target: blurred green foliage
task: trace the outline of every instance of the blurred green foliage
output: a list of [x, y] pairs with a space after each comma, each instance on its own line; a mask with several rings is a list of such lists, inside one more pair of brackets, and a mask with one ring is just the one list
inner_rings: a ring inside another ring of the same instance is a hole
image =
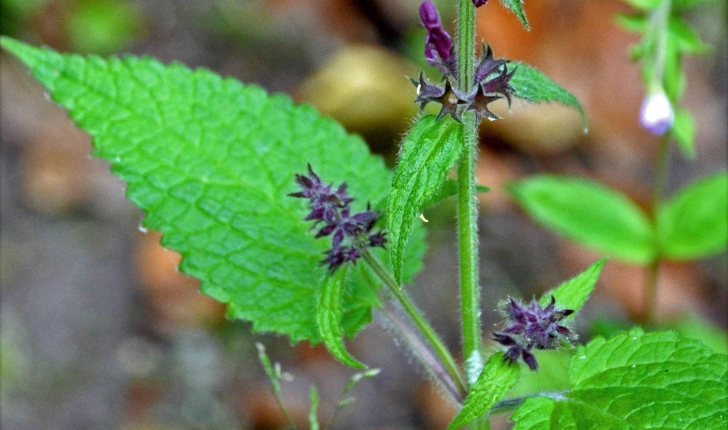
[[0, 29], [2, 34], [24, 39], [37, 39], [57, 49], [73, 51], [86, 54], [110, 55], [127, 48], [132, 41], [140, 38], [143, 30], [143, 15], [133, 2], [126, 0], [0, 0]]
[[139, 13], [132, 3], [125, 0], [81, 0], [76, 2], [76, 6], [67, 18], [67, 33], [74, 51], [104, 55], [117, 52], [127, 46], [140, 32], [139, 19]]

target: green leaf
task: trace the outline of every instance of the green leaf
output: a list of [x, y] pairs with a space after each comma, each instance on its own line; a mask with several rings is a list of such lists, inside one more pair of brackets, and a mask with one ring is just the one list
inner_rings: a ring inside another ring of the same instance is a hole
[[[450, 179], [446, 179], [440, 188], [437, 192], [430, 195], [422, 205], [422, 208], [426, 208], [437, 204], [457, 194], [457, 181]], [[490, 188], [485, 186], [480, 185], [476, 185], [476, 192], [481, 193], [490, 191]]]
[[680, 51], [685, 53], [700, 54], [707, 54], [710, 50], [710, 45], [702, 41], [698, 33], [680, 17], [671, 17], [668, 26], [668, 38], [672, 39]]
[[521, 0], [500, 0], [501, 4], [514, 13], [519, 19], [524, 27], [528, 30], [530, 30], [530, 26], [525, 15], [522, 4]]
[[698, 314], [694, 314], [684, 316], [678, 320], [669, 323], [668, 327], [675, 330], [683, 336], [699, 339], [715, 352], [723, 354], [728, 354], [728, 335], [725, 329], [710, 323]]
[[[110, 161], [112, 171], [128, 183], [127, 197], [147, 213], [143, 225], [164, 233], [162, 244], [183, 254], [180, 270], [201, 280], [201, 291], [228, 305], [228, 316], [252, 321], [254, 330], [287, 333], [293, 342], [308, 339], [315, 343], [320, 341], [316, 323], [316, 296], [327, 270], [319, 265], [329, 241], [314, 239], [302, 219], [308, 212], [304, 201], [286, 196], [295, 190], [294, 173], [305, 173], [308, 162], [325, 181], [339, 183], [347, 180], [356, 210], [364, 209], [368, 200], [376, 207], [382, 207], [390, 190], [391, 174], [379, 157], [371, 155], [361, 138], [347, 134], [341, 126], [307, 106], [295, 106], [286, 95], [271, 96], [258, 87], [244, 85], [232, 79], [225, 79], [207, 70], [192, 71], [180, 64], [164, 65], [152, 59], [130, 57], [108, 59], [59, 54], [47, 49], [38, 49], [4, 37], [0, 43], [30, 67], [35, 77], [47, 88], [53, 100], [67, 108], [72, 119], [92, 136], [96, 155]], [[371, 307], [377, 304], [363, 270], [351, 271], [353, 287], [345, 293], [343, 325], [346, 335], [352, 336], [371, 320]], [[408, 274], [425, 252], [420, 229], [406, 255]]]
[[542, 350], [534, 349], [532, 352], [536, 358], [539, 368], [537, 372], [524, 372], [519, 379], [518, 383], [514, 387], [508, 394], [508, 398], [526, 396], [530, 396], [537, 392], [549, 392], [564, 391], [570, 388], [568, 376], [568, 371], [570, 359], [574, 351], [573, 349], [562, 348], [557, 350]]
[[344, 283], [346, 276], [346, 266], [340, 268], [325, 278], [322, 288], [319, 295], [316, 313], [316, 318], [320, 336], [326, 346], [335, 357], [344, 364], [357, 368], [365, 368], [366, 366], [359, 362], [350, 355], [346, 349], [343, 340], [344, 333], [341, 324], [343, 310], [342, 305], [342, 298]]
[[663, 254], [669, 258], [681, 260], [690, 260], [714, 254], [726, 249], [728, 242], [728, 172], [722, 172], [699, 180], [684, 188], [668, 201], [659, 207], [657, 216], [658, 234]]
[[318, 391], [315, 385], [310, 386], [310, 407], [308, 415], [309, 425], [309, 430], [318, 430], [320, 429], [317, 412], [319, 407], [319, 396]]
[[635, 8], [640, 10], [647, 11], [653, 10], [659, 6], [661, 0], [622, 0], [626, 3]]
[[484, 415], [513, 388], [520, 376], [520, 366], [512, 364], [505, 360], [502, 352], [497, 352], [490, 357], [470, 391], [464, 402], [463, 407], [447, 428], [451, 430], [466, 426]]
[[619, 14], [615, 16], [615, 22], [623, 29], [630, 32], [635, 33], [642, 33], [648, 27], [649, 23], [648, 19], [644, 14], [630, 15]]
[[[602, 269], [608, 258], [602, 258], [594, 263], [582, 273], [571, 279], [562, 283], [556, 288], [549, 291], [542, 295], [540, 302], [542, 306], [548, 305], [551, 295], [555, 298], [557, 308], [578, 311], [586, 301], [593, 290]], [[573, 316], [567, 317], [572, 319]]]
[[511, 62], [508, 67], [512, 70], [517, 67], [516, 71], [509, 83], [514, 90], [513, 95], [524, 100], [537, 103], [544, 102], [557, 102], [578, 110], [581, 116], [584, 132], [587, 132], [587, 122], [585, 113], [582, 106], [576, 97], [555, 82], [550, 79], [539, 70], [524, 63], [516, 62]]
[[675, 112], [675, 117], [671, 132], [679, 147], [682, 153], [686, 158], [693, 159], [695, 158], [696, 154], [694, 143], [695, 129], [695, 123], [692, 115], [686, 110], [678, 108]]
[[410, 131], [401, 145], [398, 164], [393, 179], [392, 188], [387, 205], [387, 228], [390, 242], [389, 247], [390, 259], [397, 282], [402, 284], [402, 266], [403, 252], [416, 219], [428, 198], [440, 189], [450, 168], [454, 165], [462, 149], [463, 135], [463, 124], [447, 117], [437, 120], [432, 114], [421, 118]]
[[658, 332], [645, 334], [639, 327], [627, 333], [621, 333], [608, 340], [600, 337], [593, 340], [585, 347], [581, 346], [569, 364], [573, 389], [561, 398], [536, 397], [529, 399], [512, 414], [511, 420], [516, 423], [514, 430], [579, 429], [585, 428], [604, 429], [717, 429], [728, 427], [728, 356], [714, 352], [698, 340], [680, 337], [676, 332]]
[[529, 215], [542, 224], [582, 245], [590, 247], [624, 261], [639, 264], [647, 264], [654, 258], [653, 239], [653, 229], [647, 216], [627, 197], [596, 182], [591, 180], [553, 175], [536, 175], [512, 184], [507, 188], [513, 197]]

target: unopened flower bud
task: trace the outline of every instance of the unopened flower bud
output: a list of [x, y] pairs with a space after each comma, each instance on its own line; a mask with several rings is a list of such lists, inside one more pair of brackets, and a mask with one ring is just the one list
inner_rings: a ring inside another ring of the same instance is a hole
[[674, 120], [674, 112], [671, 104], [665, 93], [660, 91], [649, 96], [643, 101], [640, 112], [640, 122], [643, 128], [655, 135], [662, 135], [672, 127]]
[[421, 20], [424, 26], [428, 30], [432, 30], [436, 28], [440, 27], [440, 18], [436, 6], [431, 1], [427, 0], [420, 5], [419, 12]]

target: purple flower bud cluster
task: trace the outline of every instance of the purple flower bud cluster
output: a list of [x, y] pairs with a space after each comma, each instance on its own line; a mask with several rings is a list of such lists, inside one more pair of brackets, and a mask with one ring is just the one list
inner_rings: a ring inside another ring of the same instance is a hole
[[534, 355], [531, 351], [533, 348], [540, 349], [556, 349], [562, 342], [569, 343], [576, 339], [576, 334], [559, 322], [573, 313], [573, 310], [555, 308], [555, 299], [552, 295], [550, 304], [544, 308], [534, 299], [527, 307], [510, 298], [502, 305], [503, 311], [508, 321], [507, 327], [500, 332], [493, 333], [493, 339], [502, 345], [508, 347], [504, 358], [513, 363], [517, 362], [520, 357], [534, 371], [538, 369], [538, 364]]
[[431, 1], [427, 0], [420, 5], [419, 11], [421, 20], [424, 26], [428, 31], [425, 42], [425, 58], [431, 66], [436, 66], [445, 74], [457, 75], [457, 64], [453, 49], [453, 42], [451, 37], [443, 27], [436, 7]]
[[[411, 79], [418, 90], [415, 102], [420, 104], [422, 110], [430, 102], [439, 103], [442, 107], [437, 119], [450, 115], [459, 122], [462, 113], [471, 110], [475, 112], [477, 122], [484, 117], [493, 120], [499, 118], [487, 108], [490, 103], [504, 97], [510, 106], [513, 89], [509, 84], [516, 70], [508, 71], [507, 61], [503, 59], [494, 59], [490, 46], [484, 45], [474, 73], [471, 92], [464, 93], [457, 88], [458, 77], [457, 62], [451, 37], [443, 28], [435, 5], [431, 1], [427, 0], [420, 5], [420, 18], [428, 32], [425, 43], [425, 56], [429, 64], [438, 67], [444, 76], [444, 84], [440, 85], [428, 83], [421, 72], [418, 80]], [[476, 8], [487, 2], [474, 0]]]
[[315, 221], [311, 229], [318, 229], [314, 237], [318, 238], [332, 236], [332, 247], [325, 252], [326, 258], [322, 260], [320, 264], [327, 264], [330, 271], [334, 271], [342, 265], [348, 262], [355, 263], [362, 255], [362, 251], [368, 247], [384, 247], [387, 240], [383, 231], [372, 232], [379, 217], [379, 212], [371, 210], [369, 203], [366, 210], [352, 215], [350, 205], [354, 200], [347, 193], [347, 184], [343, 183], [333, 190], [333, 184], [325, 185], [309, 164], [308, 169], [308, 176], [295, 174], [295, 182], [303, 189], [299, 192], [290, 193], [289, 196], [308, 199], [310, 212], [303, 220], [308, 221]]

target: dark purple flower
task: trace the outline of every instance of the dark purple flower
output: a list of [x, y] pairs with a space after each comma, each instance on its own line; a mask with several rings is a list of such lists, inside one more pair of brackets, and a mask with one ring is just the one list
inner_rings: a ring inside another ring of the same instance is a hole
[[475, 71], [474, 76], [475, 92], [468, 99], [468, 105], [467, 110], [475, 110], [477, 121], [484, 117], [493, 120], [500, 118], [490, 111], [488, 107], [490, 103], [504, 97], [508, 102], [510, 108], [511, 101], [511, 94], [513, 90], [509, 83], [516, 70], [515, 68], [508, 73], [508, 68], [507, 61], [503, 59], [494, 59], [490, 46], [483, 44], [482, 53]]
[[330, 271], [334, 271], [343, 264], [350, 262], [355, 264], [357, 259], [361, 257], [361, 252], [368, 247], [384, 247], [387, 241], [385, 233], [381, 231], [371, 232], [379, 218], [379, 213], [372, 210], [368, 204], [365, 211], [351, 215], [350, 204], [355, 200], [347, 195], [347, 184], [343, 183], [332, 192], [333, 184], [325, 185], [308, 164], [308, 176], [296, 174], [295, 180], [302, 190], [298, 192], [290, 193], [289, 196], [308, 199], [310, 212], [303, 220], [308, 221], [314, 221], [312, 229], [318, 228], [314, 238], [332, 236], [332, 247], [325, 253], [326, 258], [320, 262], [328, 265]]
[[476, 8], [477, 8], [486, 4], [488, 0], [473, 0], [473, 3]]
[[551, 295], [551, 301], [546, 307], [542, 307], [537, 301], [533, 300], [528, 306], [524, 306], [511, 297], [502, 305], [502, 309], [508, 321], [508, 325], [500, 332], [493, 333], [493, 339], [502, 345], [508, 347], [503, 358], [515, 363], [520, 357], [534, 371], [538, 369], [538, 364], [535, 357], [531, 352], [532, 348], [541, 349], [556, 349], [563, 342], [569, 343], [577, 337], [569, 328], [559, 323], [565, 318], [574, 313], [571, 309], [556, 309], [555, 304], [555, 298]]

